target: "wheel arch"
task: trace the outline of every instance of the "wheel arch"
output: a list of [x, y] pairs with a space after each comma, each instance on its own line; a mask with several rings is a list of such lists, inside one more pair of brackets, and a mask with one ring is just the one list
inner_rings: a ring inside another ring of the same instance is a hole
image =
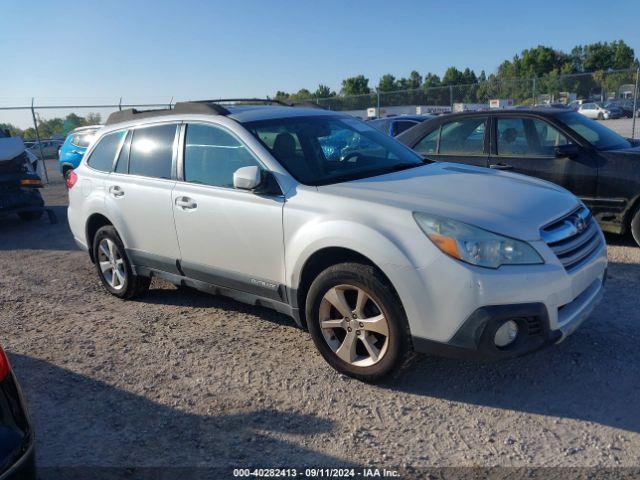
[[388, 284], [402, 307], [402, 302], [397, 292], [393, 283], [389, 277], [381, 267], [369, 257], [350, 248], [339, 246], [327, 246], [315, 251], [306, 259], [299, 272], [299, 281], [297, 286], [294, 290], [294, 298], [291, 299], [299, 309], [299, 317], [301, 325], [306, 328], [306, 319], [305, 308], [307, 295], [313, 281], [320, 273], [331, 266], [343, 263], [358, 263], [371, 266], [383, 277]]
[[622, 227], [623, 229], [622, 233], [631, 232], [631, 228], [632, 228], [631, 224], [636, 213], [636, 212], [640, 212], [640, 195], [638, 195], [630, 202], [630, 206], [626, 211]]
[[95, 260], [93, 252], [93, 240], [97, 232], [101, 227], [109, 225], [114, 225], [113, 222], [101, 213], [94, 213], [89, 216], [85, 225], [85, 236], [87, 243], [88, 250], [91, 261], [95, 263]]
[[60, 164], [60, 170], [64, 177], [66, 171], [70, 170], [74, 170], [75, 168], [72, 163], [66, 162], [64, 162]]

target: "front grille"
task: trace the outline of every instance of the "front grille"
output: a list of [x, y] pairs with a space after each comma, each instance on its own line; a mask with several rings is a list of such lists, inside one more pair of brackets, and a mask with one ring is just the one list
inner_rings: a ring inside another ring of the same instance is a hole
[[587, 208], [582, 206], [562, 218], [549, 224], [541, 230], [542, 237], [556, 255], [567, 271], [575, 270], [601, 246], [602, 240], [597, 223]]

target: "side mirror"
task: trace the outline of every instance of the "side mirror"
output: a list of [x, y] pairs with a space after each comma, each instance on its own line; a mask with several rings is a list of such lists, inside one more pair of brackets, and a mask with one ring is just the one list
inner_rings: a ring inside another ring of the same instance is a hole
[[567, 158], [567, 157], [572, 159], [579, 156], [581, 150], [579, 146], [575, 144], [569, 144], [565, 145], [555, 146], [555, 156], [558, 158]]
[[242, 167], [236, 170], [233, 175], [233, 184], [234, 188], [246, 190], [254, 190], [262, 183], [262, 171], [256, 166], [245, 166], [247, 167]]

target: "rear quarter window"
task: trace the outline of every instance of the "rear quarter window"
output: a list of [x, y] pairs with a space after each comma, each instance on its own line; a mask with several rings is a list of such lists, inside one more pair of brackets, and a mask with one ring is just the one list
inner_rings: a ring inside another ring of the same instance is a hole
[[114, 132], [103, 136], [93, 150], [87, 162], [90, 167], [96, 170], [104, 172], [110, 172], [112, 169], [116, 154], [119, 149], [121, 142], [125, 134], [125, 130]]

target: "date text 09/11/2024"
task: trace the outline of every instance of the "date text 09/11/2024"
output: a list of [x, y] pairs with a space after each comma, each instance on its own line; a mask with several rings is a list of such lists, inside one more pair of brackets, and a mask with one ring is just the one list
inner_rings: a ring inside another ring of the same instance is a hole
[[360, 469], [348, 468], [307, 468], [303, 470], [299, 470], [294, 468], [274, 468], [244, 469], [241, 468], [233, 470], [233, 477], [273, 478], [283, 477], [294, 478], [298, 477], [305, 478], [354, 478], [358, 477], [365, 478], [392, 478], [401, 476], [397, 470], [392, 470], [373, 468], [364, 468]]

